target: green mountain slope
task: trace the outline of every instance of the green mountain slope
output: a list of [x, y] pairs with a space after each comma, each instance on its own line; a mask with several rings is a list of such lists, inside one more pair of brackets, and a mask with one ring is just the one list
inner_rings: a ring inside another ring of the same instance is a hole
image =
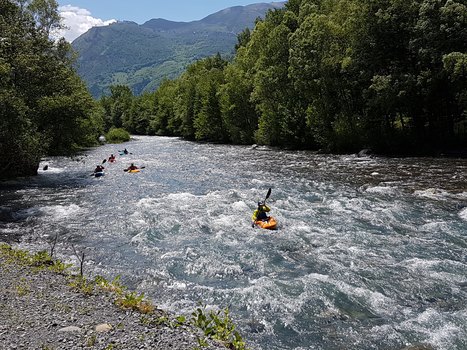
[[73, 41], [72, 46], [79, 53], [78, 64], [78, 73], [87, 83], [93, 95], [97, 97], [106, 92], [109, 85], [118, 84], [124, 84], [130, 86], [134, 93], [138, 94], [142, 92], [155, 90], [164, 78], [170, 79], [178, 77], [190, 63], [198, 59], [213, 55], [218, 52], [224, 55], [232, 53], [237, 40], [237, 34], [247, 27], [253, 28], [256, 17], [263, 17], [268, 10], [284, 6], [284, 2], [275, 2], [231, 7], [208, 16], [201, 20], [190, 22], [177, 22], [160, 19], [153, 19], [141, 25], [131, 22], [120, 22], [104, 27], [94, 27]]

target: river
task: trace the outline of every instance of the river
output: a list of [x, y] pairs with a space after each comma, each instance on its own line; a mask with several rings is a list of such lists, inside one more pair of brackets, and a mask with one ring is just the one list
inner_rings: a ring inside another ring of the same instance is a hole
[[[467, 349], [467, 159], [357, 157], [353, 155], [321, 155], [303, 151], [289, 151], [260, 147], [203, 144], [165, 137], [137, 137], [124, 145], [104, 145], [73, 159], [57, 157], [43, 160], [50, 168], [34, 177], [0, 183], [0, 240], [13, 240], [26, 249], [49, 249], [56, 236], [55, 252], [61, 259], [78, 263], [75, 252], [85, 252], [85, 274], [100, 274], [110, 279], [120, 274], [124, 284], [145, 293], [157, 305], [177, 313], [190, 313], [200, 301], [213, 308], [229, 307], [232, 318], [251, 348], [265, 350], [288, 349], [400, 349], [412, 344], [428, 344], [439, 350]], [[250, 218], [258, 200], [263, 200], [269, 187], [273, 189], [268, 204], [279, 225], [275, 232], [251, 227]], [[112, 153], [117, 154], [119, 148], [126, 147], [132, 154], [117, 157], [117, 163], [104, 163], [106, 175], [100, 178], [90, 176], [95, 167]], [[132, 162], [145, 168], [133, 175], [122, 171]]]

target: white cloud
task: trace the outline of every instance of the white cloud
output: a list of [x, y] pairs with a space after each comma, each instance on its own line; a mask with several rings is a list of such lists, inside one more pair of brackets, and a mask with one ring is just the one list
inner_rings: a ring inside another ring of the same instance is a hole
[[63, 24], [68, 28], [57, 33], [59, 37], [64, 37], [67, 41], [71, 42], [79, 36], [87, 31], [92, 27], [99, 26], [105, 26], [117, 21], [114, 19], [108, 20], [104, 20], [97, 18], [91, 16], [91, 12], [86, 9], [84, 9], [70, 5], [65, 5], [58, 8], [61, 15], [63, 19]]

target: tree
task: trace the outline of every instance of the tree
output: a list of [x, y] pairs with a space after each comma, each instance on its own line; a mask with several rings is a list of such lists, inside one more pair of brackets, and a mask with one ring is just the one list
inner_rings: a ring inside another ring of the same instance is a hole
[[111, 96], [103, 96], [99, 101], [100, 105], [104, 112], [105, 130], [108, 131], [111, 127], [120, 128], [124, 127], [127, 131], [134, 132], [135, 124], [134, 118], [135, 118], [136, 107], [134, 105], [134, 96], [130, 88], [124, 85], [114, 85], [110, 87]]
[[230, 142], [238, 144], [249, 144], [254, 143], [254, 135], [257, 128], [258, 121], [258, 117], [255, 110], [255, 106], [251, 101], [251, 94], [253, 90], [252, 80], [248, 78], [248, 72], [242, 70], [240, 64], [230, 64], [225, 70], [225, 82], [220, 88], [219, 93], [219, 97], [223, 122], [227, 131]]
[[44, 32], [48, 36], [53, 32], [64, 28], [63, 27], [60, 15], [58, 11], [58, 4], [56, 0], [32, 0], [27, 7], [36, 24], [36, 28]]
[[100, 121], [95, 112], [95, 105], [84, 85], [72, 67], [72, 55], [69, 44], [62, 40], [55, 42], [48, 37], [50, 30], [58, 26], [57, 17], [58, 12], [54, 1], [22, 1], [14, 2], [6, 0], [0, 0], [0, 103], [1, 107], [0, 112], [0, 177], [35, 174], [41, 157], [45, 154], [70, 154], [80, 147], [92, 144], [96, 139], [101, 127]]
[[195, 116], [194, 123], [196, 140], [223, 142], [228, 140], [223, 123], [218, 92], [224, 81], [224, 69], [227, 63], [218, 53], [216, 56], [207, 58], [200, 62], [200, 68], [197, 87], [200, 102], [199, 111]]
[[160, 87], [155, 93], [155, 113], [150, 123], [150, 127], [153, 133], [157, 135], [170, 135], [172, 136], [177, 134], [178, 128], [174, 125], [178, 124], [175, 120], [174, 105], [176, 84], [172, 81], [168, 80], [164, 80]]

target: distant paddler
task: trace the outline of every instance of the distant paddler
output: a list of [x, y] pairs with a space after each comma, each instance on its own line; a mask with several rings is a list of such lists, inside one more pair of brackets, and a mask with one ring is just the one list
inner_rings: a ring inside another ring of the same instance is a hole
[[145, 168], [144, 166], [140, 167], [139, 167], [135, 165], [133, 164], [135, 163], [131, 163], [131, 165], [126, 169], [123, 170], [126, 172], [133, 173], [140, 172], [140, 169], [144, 169]]

